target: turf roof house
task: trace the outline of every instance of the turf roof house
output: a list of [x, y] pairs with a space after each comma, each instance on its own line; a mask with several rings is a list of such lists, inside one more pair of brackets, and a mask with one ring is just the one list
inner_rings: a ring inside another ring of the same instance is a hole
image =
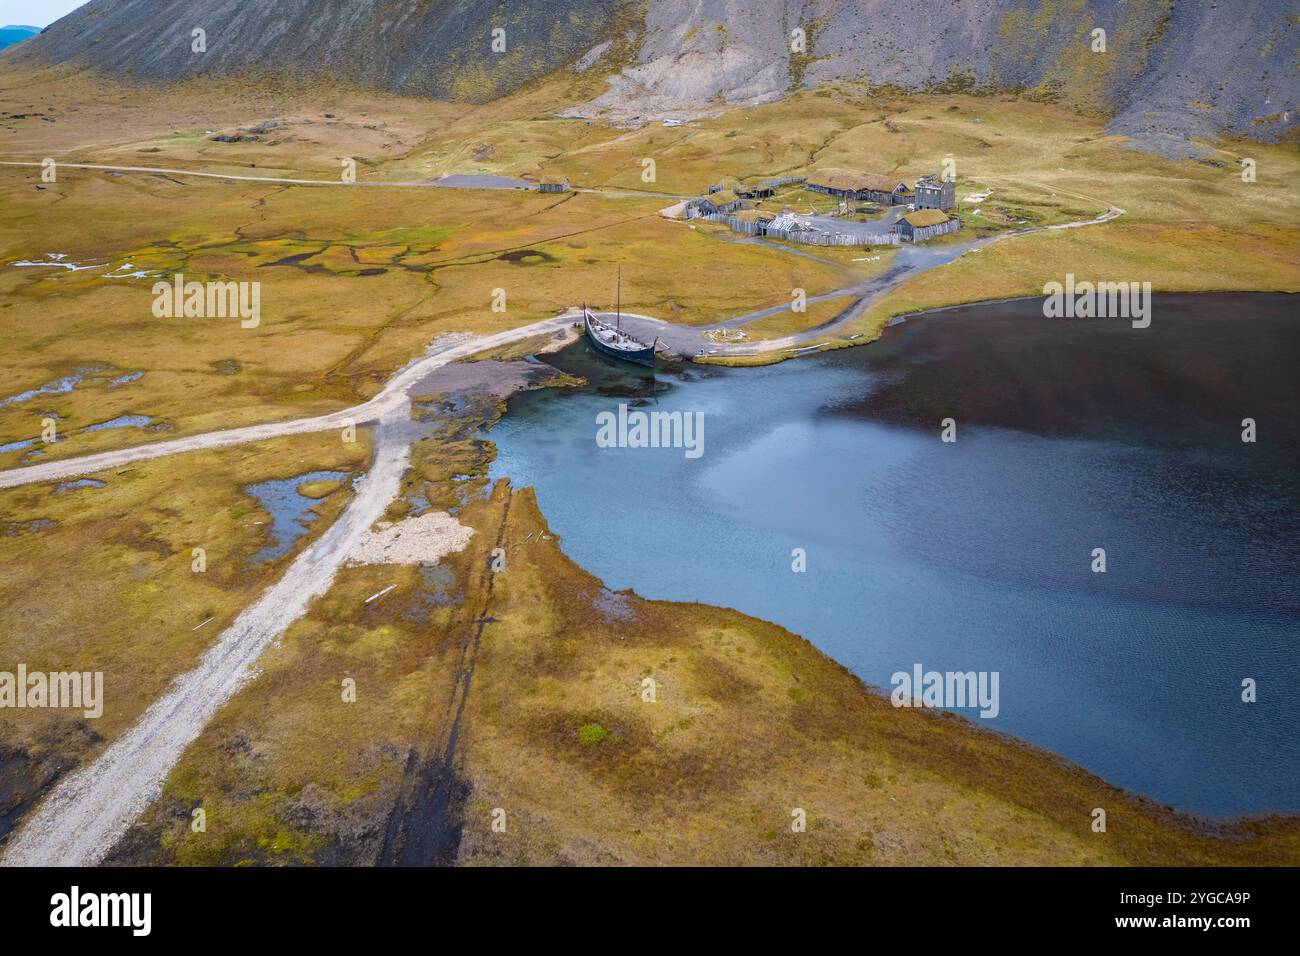
[[717, 214], [727, 214], [742, 208], [744, 201], [733, 191], [729, 189], [720, 189], [712, 192], [707, 196], [690, 200], [687, 205], [687, 218]]
[[957, 217], [952, 217], [942, 210], [936, 209], [917, 209], [899, 219], [895, 227], [896, 232], [900, 238], [907, 241], [918, 242], [956, 231], [961, 227], [961, 220]]
[[808, 189], [845, 200], [870, 201], [886, 205], [905, 204], [912, 201], [912, 195], [906, 183], [893, 177], [859, 172], [836, 168], [825, 168], [814, 171], [807, 179], [805, 184]]
[[770, 198], [775, 192], [776, 184], [770, 180], [765, 182], [737, 185], [733, 191], [743, 199], [759, 199]]
[[742, 200], [747, 200], [768, 198], [774, 194], [775, 186], [772, 182], [744, 183], [731, 180], [725, 180], [708, 186], [708, 194], [711, 196], [718, 193], [727, 192], [733, 193]]
[[730, 223], [733, 229], [751, 235], [766, 236], [770, 225], [778, 218], [776, 213], [750, 209], [736, 211], [731, 217], [734, 221]]
[[710, 194], [706, 199], [707, 203], [713, 206], [715, 211], [722, 214], [730, 213], [742, 207], [743, 201], [733, 190], [726, 189]]

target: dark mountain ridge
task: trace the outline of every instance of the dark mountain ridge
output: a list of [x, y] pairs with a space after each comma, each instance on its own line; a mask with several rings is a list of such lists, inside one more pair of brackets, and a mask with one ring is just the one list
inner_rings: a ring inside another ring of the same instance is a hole
[[[606, 71], [608, 91], [574, 112], [623, 122], [694, 114], [770, 101], [800, 87], [843, 78], [913, 90], [956, 91], [1012, 90], [1113, 116], [1111, 129], [1167, 151], [1190, 138], [1223, 133], [1271, 141], [1295, 136], [1294, 112], [1300, 92], [1297, 52], [1300, 5], [1286, 0], [831, 0], [94, 0], [4, 56], [3, 63], [69, 64], [147, 81], [271, 71], [329, 78], [416, 96], [486, 102], [563, 68]], [[193, 30], [203, 29], [207, 52], [192, 52]], [[806, 49], [792, 51], [792, 30], [806, 35]], [[493, 30], [504, 30], [505, 51], [493, 50]], [[1094, 51], [1099, 30], [1105, 30], [1105, 51]]]

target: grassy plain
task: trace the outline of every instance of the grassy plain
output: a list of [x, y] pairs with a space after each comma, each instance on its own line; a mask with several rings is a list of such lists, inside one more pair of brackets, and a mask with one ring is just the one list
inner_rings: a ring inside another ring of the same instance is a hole
[[0, 669], [12, 673], [20, 662], [31, 672], [68, 671], [103, 672], [103, 716], [87, 719], [81, 710], [0, 708], [0, 756], [5, 769], [0, 810], [0, 838], [30, 801], [63, 773], [95, 754], [135, 721], [265, 587], [278, 578], [294, 554], [332, 521], [351, 493], [338, 487], [313, 506], [318, 520], [285, 556], [257, 563], [249, 560], [271, 541], [271, 517], [245, 488], [251, 483], [324, 469], [360, 472], [370, 463], [369, 434], [362, 429], [350, 445], [334, 435], [277, 439], [237, 448], [157, 459], [94, 476], [104, 487], [67, 487], [50, 482], [0, 491]]
[[[1294, 148], [1216, 142], [1205, 159], [1175, 162], [1126, 149], [1097, 118], [1011, 96], [905, 96], [841, 84], [676, 128], [620, 129], [554, 115], [592, 90], [592, 79], [566, 76], [489, 105], [470, 107], [344, 91], [188, 84], [157, 90], [79, 76], [3, 77], [0, 83], [0, 159], [96, 162], [334, 180], [344, 157], [356, 158], [361, 181], [399, 182], [458, 172], [569, 176], [576, 186], [645, 196], [284, 185], [67, 169], [45, 185], [34, 168], [0, 167], [0, 401], [86, 368], [94, 373], [75, 389], [0, 405], [0, 444], [37, 437], [44, 418], [54, 418], [61, 441], [0, 453], [0, 468], [177, 434], [330, 411], [362, 400], [442, 333], [491, 331], [532, 321], [584, 300], [607, 305], [620, 268], [626, 309], [698, 325], [851, 285], [885, 268], [833, 249], [819, 260], [659, 218], [664, 194], [696, 194], [718, 179], [795, 175], [826, 164], [914, 178], [953, 157], [970, 236], [1126, 211], [1116, 222], [1011, 238], [902, 283], [831, 344], [869, 342], [893, 315], [949, 304], [1040, 293], [1044, 281], [1076, 276], [1151, 281], [1156, 291], [1300, 289], [1300, 161]], [[1127, 796], [1041, 752], [936, 715], [895, 710], [794, 634], [729, 611], [612, 595], [564, 556], [527, 491], [486, 490], [487, 445], [469, 430], [428, 442], [409, 481], [476, 530], [468, 548], [435, 567], [351, 567], [263, 659], [263, 676], [230, 702], [190, 750], [122, 851], [123, 859], [169, 862], [370, 862], [381, 856], [394, 801], [413, 787], [409, 771], [437, 760], [449, 702], [467, 702], [449, 786], [458, 862], [1294, 863], [1300, 856], [1295, 822], [1248, 823], [1212, 837], [1203, 826]], [[154, 461], [107, 478], [107, 487], [58, 493], [47, 484], [0, 492], [0, 627], [5, 658], [39, 669], [104, 669], [111, 710], [95, 725], [58, 713], [1, 723], [10, 824], [44, 786], [120, 732], [284, 566], [246, 564], [266, 535], [243, 489], [248, 482], [321, 468], [361, 469], [368, 449], [319, 436]], [[154, 317], [151, 283], [180, 270], [189, 278], [262, 282], [262, 324]], [[846, 303], [839, 299], [754, 323], [750, 338], [779, 336], [826, 320]], [[164, 431], [84, 429], [122, 414], [143, 414]], [[57, 252], [97, 270], [17, 267]], [[483, 570], [496, 541], [505, 541], [510, 569], [490, 580]], [[213, 141], [208, 131], [243, 135], [269, 118], [280, 125], [230, 144]], [[320, 533], [348, 494], [339, 489], [321, 499]], [[189, 811], [200, 804], [210, 813], [207, 833], [191, 832]], [[189, 571], [195, 542], [209, 549], [206, 576]], [[1090, 833], [1092, 807], [1109, 810], [1108, 834]], [[506, 835], [487, 828], [493, 807], [507, 809]], [[808, 810], [808, 833], [790, 832], [792, 808]], [[1240, 157], [1257, 160], [1258, 182], [1241, 182]], [[343, 678], [357, 680], [357, 703], [341, 701]], [[655, 704], [639, 698], [644, 677], [660, 687]], [[506, 291], [507, 311], [491, 311], [496, 288]]]
[[[336, 179], [341, 156], [358, 157], [361, 181], [423, 180], [449, 172], [568, 176], [577, 187], [642, 193], [699, 194], [711, 182], [802, 174], [823, 165], [857, 167], [912, 180], [950, 158], [957, 164], [959, 211], [968, 224], [958, 239], [1097, 216], [1113, 204], [1126, 214], [1108, 225], [1018, 237], [907, 282], [843, 334], [870, 340], [893, 314], [920, 307], [1033, 294], [1068, 271], [1149, 278], [1158, 291], [1295, 289], [1300, 281], [1300, 197], [1288, 186], [1300, 171], [1296, 148], [1220, 142], [1201, 160], [1172, 161], [1131, 150], [1103, 131], [1103, 118], [1013, 96], [911, 96], [842, 83], [679, 127], [624, 129], [555, 115], [592, 90], [590, 78], [563, 76], [488, 105], [472, 106], [288, 86], [280, 94], [231, 82], [147, 89], [74, 77], [9, 82], [0, 97], [0, 128], [4, 158], [57, 158]], [[624, 268], [628, 308], [690, 324], [713, 321], [781, 302], [795, 286], [825, 292], [844, 279], [814, 260], [750, 246], [706, 242], [709, 232], [655, 219], [665, 199], [388, 189], [346, 190], [65, 171], [60, 183], [37, 192], [35, 170], [3, 170], [7, 228], [0, 228], [0, 258], [40, 258], [49, 252], [225, 277], [269, 280], [266, 326], [252, 335], [205, 327], [192, 339], [215, 350], [200, 365], [233, 357], [249, 368], [234, 395], [185, 368], [183, 392], [151, 412], [184, 430], [212, 426], [175, 411], [217, 397], [236, 419], [247, 394], [249, 416], [294, 414], [356, 397], [446, 329], [475, 330], [534, 319], [582, 298], [605, 302], [615, 269]], [[1, 266], [7, 330], [31, 323], [29, 305], [66, 323], [58, 308], [95, 316], [102, 328], [128, 316], [141, 336], [160, 339], [135, 296], [101, 289], [143, 282], [69, 274], [39, 281]], [[250, 131], [269, 118], [281, 124], [244, 142], [214, 143], [208, 131]], [[1257, 161], [1258, 182], [1242, 183], [1237, 161], [1246, 154]], [[506, 289], [509, 312], [490, 312], [491, 290]], [[779, 203], [818, 199], [795, 187]], [[0, 438], [19, 438], [0, 413]], [[1227, 268], [1224, 249], [1247, 250]], [[645, 160], [654, 160], [654, 180], [644, 180]], [[94, 241], [80, 225], [95, 220]], [[79, 330], [58, 339], [86, 341]], [[86, 348], [72, 362], [97, 357]]]
[[746, 336], [745, 341], [761, 341], [767, 339], [780, 338], [815, 327], [833, 319], [854, 302], [853, 296], [841, 296], [832, 299], [807, 304], [805, 311], [801, 313], [786, 309], [772, 316], [764, 317], [746, 325], [743, 330]]
[[[321, 412], [360, 400], [442, 331], [482, 331], [533, 320], [585, 299], [602, 304], [612, 297], [613, 273], [623, 268], [626, 307], [686, 322], [709, 321], [734, 308], [746, 312], [786, 298], [795, 285], [824, 293], [842, 281], [837, 270], [758, 247], [723, 243], [657, 218], [661, 200], [397, 189], [347, 190], [62, 169], [58, 182], [42, 185], [35, 170], [0, 169], [6, 215], [0, 231], [0, 290], [5, 296], [0, 319], [10, 345], [0, 363], [0, 400], [89, 367], [106, 373], [70, 392], [0, 407], [0, 445], [38, 438], [44, 418], [55, 418], [62, 441], [39, 449], [52, 458], [157, 437], [138, 429], [85, 433], [85, 426], [123, 414], [143, 414], [174, 434]], [[312, 91], [294, 90], [289, 100], [230, 83], [216, 90], [192, 83], [151, 91], [75, 77], [5, 84], [0, 146], [7, 158], [159, 165], [248, 174], [333, 178], [339, 155], [362, 155], [361, 179], [423, 177], [447, 170], [410, 158], [413, 122], [438, 151], [438, 135], [469, 143], [461, 127], [476, 113], [499, 130], [502, 109], [529, 109], [530, 93], [511, 105], [473, 108], [340, 92], [298, 109]], [[263, 283], [262, 324], [250, 331], [232, 321], [155, 319], [151, 283], [179, 271], [191, 279], [254, 280]], [[256, 141], [215, 143], [208, 131], [249, 130], [271, 117], [281, 124]], [[74, 264], [100, 265], [85, 271], [12, 266], [13, 261], [44, 261], [55, 252]], [[378, 135], [390, 138], [388, 155], [368, 157], [361, 151]], [[507, 294], [506, 313], [489, 308], [496, 288]], [[137, 372], [146, 377], [119, 388], [107, 382]], [[0, 456], [17, 465], [31, 449], [16, 449]]]

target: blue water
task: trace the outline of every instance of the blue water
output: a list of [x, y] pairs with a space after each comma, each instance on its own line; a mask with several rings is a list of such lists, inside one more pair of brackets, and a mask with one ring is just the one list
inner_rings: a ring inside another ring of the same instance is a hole
[[55, 488], [55, 493], [59, 493], [82, 488], [89, 488], [96, 489], [105, 487], [105, 482], [94, 479], [78, 479], [73, 481], [62, 482]]
[[[1107, 320], [1045, 320], [1037, 303], [1014, 303], [935, 314], [891, 329], [880, 343], [760, 370], [689, 370], [651, 381], [574, 345], [553, 362], [590, 380], [588, 387], [517, 394], [491, 436], [499, 448], [492, 475], [535, 487], [541, 507], [568, 554], [615, 590], [630, 588], [647, 597], [726, 605], [789, 627], [874, 685], [888, 689], [891, 673], [913, 669], [999, 671], [1001, 713], [980, 723], [1048, 747], [1116, 784], [1180, 808], [1218, 816], [1300, 809], [1300, 574], [1300, 397], [1291, 377], [1300, 353], [1292, 298], [1281, 296], [1158, 297], [1151, 330]], [[705, 454], [691, 461], [680, 450], [597, 448], [596, 414], [640, 400], [646, 409], [705, 413]], [[939, 421], [949, 415], [958, 421], [958, 442], [941, 443]], [[1261, 441], [1242, 444], [1240, 420], [1256, 417]], [[1258, 703], [1241, 702], [1242, 678], [1258, 681]], [[1089, 570], [1095, 547], [1107, 549], [1107, 573]], [[807, 551], [807, 572], [791, 571], [793, 548]]]
[[[0, 397], [0, 408], [22, 403], [39, 396], [68, 394], [88, 379], [103, 372], [106, 366], [96, 364], [81, 368], [69, 375], [56, 379], [37, 387], [10, 396]], [[108, 382], [108, 387], [115, 387], [137, 381], [144, 375], [143, 370], [124, 374]]]
[[8, 443], [0, 444], [0, 453], [20, 450], [28, 448], [34, 444], [35, 439], [26, 439], [24, 440], [18, 440]]
[[270, 480], [249, 485], [246, 490], [255, 497], [272, 518], [271, 542], [252, 557], [251, 562], [255, 564], [274, 559], [288, 553], [296, 541], [307, 532], [317, 516], [313, 509], [322, 501], [299, 494], [297, 488], [305, 483], [328, 480], [341, 481], [348, 477], [348, 472], [332, 471], [313, 471], [291, 478]]
[[10, 396], [0, 398], [0, 407], [5, 407], [27, 401], [37, 396], [67, 394], [79, 385], [94, 369], [82, 369], [72, 374]]
[[149, 416], [134, 414], [127, 414], [102, 422], [86, 426], [82, 431], [91, 432], [128, 427], [146, 427], [153, 419]]

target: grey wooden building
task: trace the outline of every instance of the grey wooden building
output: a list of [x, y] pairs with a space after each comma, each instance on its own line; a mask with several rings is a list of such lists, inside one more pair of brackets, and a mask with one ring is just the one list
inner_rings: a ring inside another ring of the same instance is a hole
[[951, 217], [940, 209], [919, 209], [899, 219], [894, 230], [900, 238], [906, 241], [918, 242], [956, 231], [961, 227], [960, 217]]
[[805, 185], [808, 189], [847, 200], [871, 201], [885, 205], [901, 204], [911, 202], [911, 193], [906, 183], [893, 177], [856, 172], [837, 168], [826, 168], [817, 170], [808, 176]]
[[945, 211], [956, 209], [955, 182], [944, 180], [940, 177], [926, 175], [917, 180], [915, 188], [915, 209], [935, 209]]
[[728, 188], [713, 192], [704, 197], [696, 197], [687, 201], [684, 210], [687, 219], [720, 214], [729, 214], [745, 207], [744, 201]]

